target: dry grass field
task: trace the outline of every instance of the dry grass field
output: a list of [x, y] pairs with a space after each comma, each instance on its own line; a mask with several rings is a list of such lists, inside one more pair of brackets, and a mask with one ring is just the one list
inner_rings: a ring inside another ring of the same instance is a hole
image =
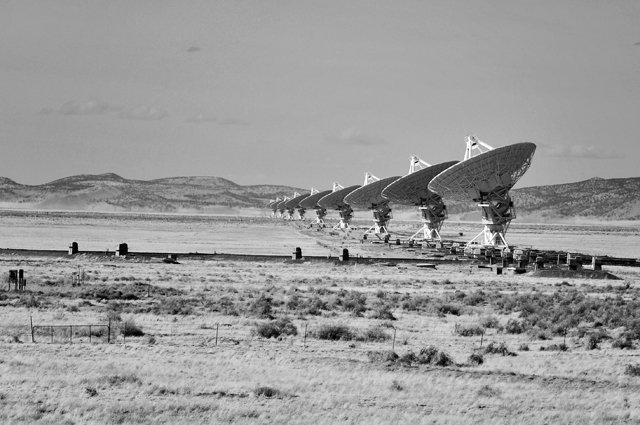
[[[247, 262], [239, 258], [184, 256], [175, 264], [144, 256], [0, 254], [3, 286], [10, 269], [24, 269], [28, 283], [24, 294], [0, 289], [0, 423], [87, 424], [120, 423], [284, 423], [289, 424], [506, 423], [640, 423], [640, 268], [605, 267], [622, 280], [542, 279], [524, 275], [495, 275], [466, 262], [439, 264], [436, 269], [423, 269], [409, 263], [370, 264], [365, 260], [344, 263], [334, 260], [340, 249], [347, 246], [354, 256], [421, 257], [419, 250], [361, 242], [359, 233], [333, 235], [306, 229], [299, 224], [275, 222], [265, 219], [51, 213], [15, 214], [0, 217], [0, 248], [63, 249], [76, 240], [82, 250], [115, 250], [120, 242], [128, 242], [132, 251], [278, 254], [288, 256], [296, 245], [307, 255], [329, 256], [333, 259], [294, 262], [280, 259]], [[637, 227], [570, 228], [526, 225], [514, 228], [510, 241], [553, 249], [569, 249], [598, 254], [640, 256]], [[447, 223], [445, 236], [472, 235], [479, 225]], [[71, 275], [83, 269], [85, 285], [71, 286]], [[416, 223], [401, 223], [397, 228], [408, 235]], [[110, 336], [104, 327], [79, 325], [111, 325]]]

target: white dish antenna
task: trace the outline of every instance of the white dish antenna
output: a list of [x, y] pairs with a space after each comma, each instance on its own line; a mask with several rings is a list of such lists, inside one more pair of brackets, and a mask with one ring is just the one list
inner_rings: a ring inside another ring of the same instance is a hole
[[393, 202], [403, 205], [413, 205], [419, 208], [423, 221], [423, 226], [409, 238], [412, 240], [441, 241], [440, 231], [444, 222], [448, 216], [445, 203], [440, 195], [428, 189], [429, 182], [435, 176], [458, 162], [452, 161], [434, 165], [429, 164], [414, 155], [410, 159], [410, 169], [411, 173], [393, 182], [383, 189], [382, 196]]
[[342, 230], [351, 229], [350, 222], [353, 217], [353, 210], [349, 204], [345, 202], [344, 198], [349, 194], [361, 186], [357, 185], [345, 187], [334, 181], [333, 186], [333, 191], [319, 200], [318, 203], [322, 208], [337, 210], [340, 216], [340, 220], [338, 224], [335, 225], [333, 229], [338, 229]]
[[308, 208], [314, 209], [316, 215], [316, 219], [311, 223], [310, 223], [309, 227], [316, 225], [321, 229], [326, 227], [324, 220], [326, 216], [327, 212], [326, 208], [322, 207], [318, 204], [319, 199], [333, 192], [332, 190], [320, 191], [314, 188], [311, 189], [311, 194], [298, 203], [300, 208], [310, 209]]
[[389, 235], [388, 226], [392, 216], [392, 211], [389, 205], [389, 200], [382, 196], [382, 190], [401, 177], [397, 176], [381, 179], [368, 172], [365, 174], [364, 185], [349, 193], [343, 200], [351, 206], [356, 206], [365, 207], [372, 210], [374, 225], [365, 232], [364, 235], [374, 234], [380, 239], [380, 235]]
[[282, 201], [279, 197], [275, 197], [277, 198], [271, 203], [270, 202], [270, 207], [272, 211], [271, 216], [273, 218], [277, 218], [279, 217], [278, 210], [278, 204]]
[[285, 203], [285, 206], [287, 210], [288, 216], [290, 220], [294, 220], [294, 213], [297, 208], [298, 215], [298, 220], [304, 220], [304, 216], [306, 212], [306, 208], [300, 207], [299, 203], [310, 195], [306, 194], [302, 195], [295, 191], [293, 196], [290, 200]]
[[[468, 243], [467, 246], [475, 245], [503, 247], [508, 248], [505, 236], [512, 219], [516, 218], [515, 208], [509, 195], [509, 191], [529, 168], [537, 146], [532, 143], [519, 143], [498, 148], [494, 148], [480, 141], [474, 135], [470, 135], [465, 138], [466, 145], [465, 160], [441, 172], [429, 184], [429, 189], [439, 193], [444, 197], [459, 200], [471, 200], [478, 203], [482, 210], [483, 231]], [[474, 156], [474, 150], [479, 151]]]
[[283, 196], [285, 197], [278, 203], [276, 205], [277, 210], [279, 214], [278, 218], [289, 219], [289, 218], [286, 213], [286, 210], [285, 203], [291, 199], [287, 196]]

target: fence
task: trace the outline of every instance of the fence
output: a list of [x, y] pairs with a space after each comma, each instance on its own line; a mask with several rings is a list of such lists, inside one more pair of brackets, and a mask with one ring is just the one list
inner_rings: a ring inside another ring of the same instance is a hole
[[[373, 324], [366, 326], [358, 326], [341, 324], [304, 322], [297, 325], [295, 335], [282, 334], [281, 338], [270, 338], [260, 334], [258, 328], [262, 325], [268, 325], [274, 321], [257, 320], [254, 324], [243, 323], [238, 327], [228, 323], [201, 323], [151, 322], [142, 325], [149, 339], [133, 338], [139, 343], [158, 343], [175, 346], [199, 346], [238, 345], [242, 343], [253, 343], [258, 341], [262, 344], [272, 345], [286, 341], [291, 346], [295, 344], [305, 349], [316, 342], [339, 341], [351, 344], [373, 344], [372, 348], [395, 351], [397, 345], [407, 345], [407, 337], [415, 331], [393, 327], [389, 324]], [[31, 342], [37, 344], [76, 344], [91, 343], [126, 344], [131, 338], [127, 328], [127, 321], [90, 324], [33, 324], [31, 317], [26, 325], [4, 326], [0, 327], [0, 334], [11, 337], [17, 342]], [[484, 333], [472, 337], [458, 336], [464, 341], [481, 347], [497, 336]], [[431, 341], [437, 346], [439, 337]], [[451, 334], [457, 334], [454, 327]]]
[[[34, 325], [32, 317], [30, 317], [30, 337], [32, 343], [36, 343], [46, 339], [51, 343], [61, 340], [68, 341], [71, 345], [75, 336], [77, 342], [84, 342], [83, 339], [88, 338], [88, 342], [92, 343], [94, 339], [102, 340], [106, 340], [105, 342], [110, 343], [112, 338], [112, 327], [110, 319], [107, 324], [85, 324], [53, 325], [49, 324], [41, 325]], [[126, 336], [126, 328], [124, 334]]]
[[22, 325], [4, 326], [0, 327], [0, 334], [11, 337], [9, 338], [15, 342], [50, 343], [91, 343], [95, 342], [114, 343], [121, 342], [125, 343], [132, 330], [127, 328], [129, 325], [127, 321], [112, 323], [111, 319], [107, 323], [77, 324], [34, 324], [31, 316], [28, 325]]
[[[17, 342], [72, 344], [93, 343], [100, 342], [109, 344], [126, 343], [127, 339], [131, 340], [131, 332], [127, 328], [128, 320], [114, 322], [85, 324], [79, 323], [67, 324], [53, 323], [35, 323], [30, 316], [26, 325], [0, 326], [0, 334], [11, 337]], [[244, 325], [239, 328], [227, 323], [180, 323], [166, 322], [157, 324], [153, 322], [144, 326], [145, 331], [151, 336], [159, 338], [164, 342], [171, 344], [200, 345], [238, 344], [258, 338], [266, 341], [271, 339], [260, 335], [256, 330], [259, 325], [269, 324], [271, 321], [256, 321], [256, 326]], [[305, 323], [296, 328], [297, 332], [295, 336], [283, 334], [289, 341], [296, 338], [305, 348], [311, 339], [325, 339], [316, 337], [317, 332], [324, 325]], [[386, 330], [387, 338], [383, 341], [389, 344], [391, 349], [395, 349], [397, 328], [390, 327]], [[356, 339], [355, 335], [360, 335], [368, 329], [349, 326], [354, 341], [367, 342], [361, 337]], [[349, 339], [337, 337], [345, 341]]]

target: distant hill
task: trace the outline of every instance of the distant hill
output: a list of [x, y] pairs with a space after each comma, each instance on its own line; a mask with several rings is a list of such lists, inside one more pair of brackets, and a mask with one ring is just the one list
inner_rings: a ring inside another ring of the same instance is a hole
[[[520, 188], [514, 189], [510, 192], [515, 205], [518, 216], [528, 216], [539, 221], [554, 221], [579, 218], [609, 220], [640, 220], [640, 177], [607, 179], [596, 177], [582, 182]], [[449, 214], [459, 214], [464, 217], [466, 213], [476, 213], [480, 210], [475, 203], [470, 202], [466, 203], [458, 202], [448, 204]]]
[[[23, 185], [5, 177], [0, 177], [0, 207], [7, 208], [56, 209], [103, 211], [194, 212], [207, 212], [230, 213], [234, 209], [263, 207], [269, 200], [277, 197], [292, 196], [293, 192], [308, 193], [305, 189], [275, 185], [256, 185], [242, 186], [221, 177], [174, 177], [151, 180], [129, 180], [112, 173], [108, 174], [71, 176], [40, 185]], [[513, 189], [511, 193], [520, 219], [543, 222], [552, 222], [570, 219], [605, 220], [640, 220], [640, 177], [610, 179], [594, 178], [581, 182]], [[449, 212], [452, 218], [478, 220], [480, 210], [474, 202], [447, 202]], [[414, 209], [395, 206], [396, 211], [410, 211]]]
[[0, 206], [7, 208], [57, 209], [106, 211], [203, 212], [215, 212], [230, 208], [260, 208], [276, 197], [292, 196], [294, 192], [309, 193], [303, 189], [277, 185], [264, 185], [242, 186], [224, 178], [214, 177], [173, 177], [146, 181], [142, 180], [129, 180], [112, 173], [94, 175], [80, 175], [68, 177], [40, 185], [22, 185], [8, 178], [0, 177]]

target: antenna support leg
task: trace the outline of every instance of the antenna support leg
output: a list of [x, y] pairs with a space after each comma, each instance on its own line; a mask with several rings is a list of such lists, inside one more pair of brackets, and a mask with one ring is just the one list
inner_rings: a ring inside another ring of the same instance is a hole
[[333, 230], [343, 230], [347, 229], [348, 230], [352, 229], [350, 225], [350, 222], [353, 217], [353, 211], [351, 207], [347, 205], [338, 209], [340, 217], [340, 221], [333, 227]]
[[316, 219], [309, 224], [309, 228], [314, 227], [312, 226], [317, 225], [319, 229], [327, 228], [326, 227], [326, 225], [324, 221], [324, 217], [326, 216], [327, 212], [327, 210], [323, 208], [316, 208], [315, 211], [316, 215]]
[[388, 202], [383, 202], [385, 203], [377, 204], [373, 209], [373, 219], [374, 225], [367, 230], [363, 235], [375, 234], [381, 240], [380, 235], [389, 235], [388, 228], [389, 223], [392, 217], [392, 211], [389, 207]]
[[410, 240], [441, 241], [440, 231], [444, 221], [448, 218], [447, 210], [443, 203], [438, 203], [440, 204], [419, 207], [421, 211], [424, 224], [420, 230], [410, 237]]
[[483, 197], [478, 205], [482, 210], [482, 222], [485, 228], [467, 244], [467, 248], [475, 245], [499, 247], [503, 248], [508, 248], [508, 244], [505, 237], [511, 221], [516, 218], [515, 208], [507, 190], [501, 190], [492, 192]]

